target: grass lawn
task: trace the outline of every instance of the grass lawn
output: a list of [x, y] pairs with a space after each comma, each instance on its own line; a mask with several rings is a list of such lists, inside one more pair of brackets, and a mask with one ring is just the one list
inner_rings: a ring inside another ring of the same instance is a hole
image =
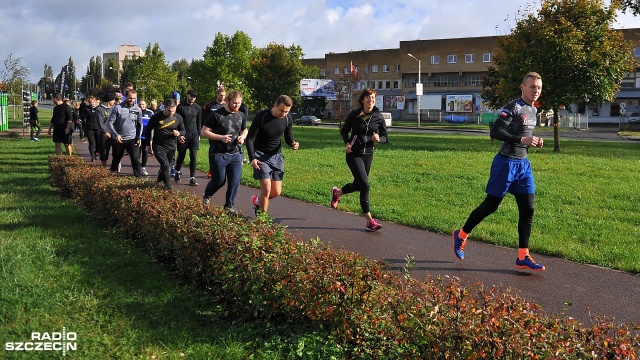
[[[341, 358], [339, 351], [327, 334], [303, 324], [286, 324], [262, 321], [243, 321], [230, 317], [220, 302], [174, 276], [115, 232], [71, 202], [60, 198], [48, 182], [47, 156], [53, 153], [53, 145], [47, 136], [37, 143], [17, 137], [0, 139], [0, 285], [0, 359], [34, 359], [34, 351], [7, 351], [6, 342], [28, 342], [32, 332], [61, 332], [63, 327], [77, 334], [77, 349], [66, 353], [70, 358], [83, 359], [308, 359], [322, 359]], [[37, 358], [63, 358], [60, 351], [38, 351]]]
[[[640, 187], [640, 142], [610, 142], [561, 140], [562, 153], [554, 153], [552, 134], [543, 149], [530, 149], [530, 156], [536, 180], [536, 210], [530, 246], [535, 252], [640, 274], [640, 245], [636, 240], [640, 233], [640, 210], [637, 205]], [[390, 144], [378, 145], [370, 176], [372, 214], [376, 217], [422, 229], [445, 233], [462, 226], [468, 215], [485, 197], [484, 189], [488, 178], [490, 165], [500, 143], [490, 141], [489, 136], [445, 135], [390, 133]], [[283, 195], [312, 203], [328, 206], [331, 186], [340, 186], [353, 180], [344, 160], [344, 148], [336, 128], [294, 127], [294, 136], [301, 145], [298, 152], [285, 148], [286, 168]], [[471, 236], [475, 239], [513, 248], [517, 248], [517, 208], [512, 196], [508, 195], [499, 210], [477, 227]], [[360, 213], [358, 195], [344, 196], [340, 208], [355, 213]], [[198, 168], [206, 171], [208, 144], [203, 140], [198, 159]], [[258, 187], [249, 168], [245, 166], [242, 181], [246, 185]]]

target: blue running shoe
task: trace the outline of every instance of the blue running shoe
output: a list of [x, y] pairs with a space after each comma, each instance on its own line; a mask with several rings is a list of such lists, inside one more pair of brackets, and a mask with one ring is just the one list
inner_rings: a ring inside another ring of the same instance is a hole
[[518, 257], [516, 260], [516, 267], [517, 269], [521, 269], [535, 271], [545, 271], [545, 267], [541, 264], [536, 263], [533, 258], [529, 255], [526, 255], [522, 261]]
[[452, 234], [452, 237], [454, 241], [453, 248], [455, 256], [459, 259], [462, 260], [464, 259], [464, 249], [466, 245], [466, 239], [464, 240], [460, 239], [458, 236], [460, 230], [454, 230]]

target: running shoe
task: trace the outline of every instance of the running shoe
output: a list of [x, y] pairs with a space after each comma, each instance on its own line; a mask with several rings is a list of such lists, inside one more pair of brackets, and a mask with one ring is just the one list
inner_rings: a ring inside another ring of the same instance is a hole
[[121, 171], [121, 167], [122, 167], [120, 162], [119, 164], [118, 162], [117, 172], [120, 173]]
[[207, 174], [207, 178], [209, 178], [210, 179], [212, 175], [211, 174], [211, 170], [209, 170]]
[[536, 271], [545, 271], [545, 267], [541, 264], [536, 263], [533, 258], [529, 255], [526, 255], [522, 261], [518, 257], [516, 260], [516, 268], [519, 269], [529, 270]]
[[462, 260], [464, 259], [464, 249], [466, 245], [466, 240], [467, 239], [463, 240], [458, 237], [460, 230], [454, 230], [452, 234], [453, 240], [454, 241], [453, 248], [455, 256], [459, 259]]
[[209, 205], [211, 202], [211, 197], [207, 196], [204, 196], [203, 198], [203, 202], [205, 205]]
[[366, 230], [372, 232], [376, 231], [382, 228], [382, 225], [378, 223], [375, 219], [372, 219], [372, 220], [368, 222], [366, 226]]
[[174, 177], [176, 172], [175, 171], [174, 167], [172, 166], [171, 165], [170, 172], [170, 176], [173, 177]]
[[192, 186], [196, 186], [200, 185], [196, 182], [195, 178], [192, 177], [190, 180], [189, 185]]
[[339, 188], [335, 187], [332, 188], [331, 206], [332, 208], [337, 209], [339, 201], [340, 201], [340, 196], [336, 195], [339, 193]]
[[143, 167], [142, 170], [142, 174], [146, 176], [147, 176], [149, 175], [146, 169], [146, 168]]
[[251, 200], [254, 207], [254, 212], [257, 217], [260, 210], [259, 204], [259, 200], [258, 196], [254, 195], [252, 197], [251, 195]]
[[173, 176], [175, 181], [177, 182], [181, 182], [181, 171], [176, 171], [174, 170]]

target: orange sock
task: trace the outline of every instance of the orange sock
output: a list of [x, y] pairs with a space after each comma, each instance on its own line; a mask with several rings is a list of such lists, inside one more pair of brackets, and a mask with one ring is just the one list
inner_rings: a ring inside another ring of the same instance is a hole
[[529, 255], [529, 251], [528, 248], [519, 248], [518, 254], [518, 258], [521, 260], [524, 260], [525, 257]]
[[468, 238], [469, 234], [465, 233], [462, 229], [460, 229], [458, 235], [459, 238], [463, 240], [466, 240]]

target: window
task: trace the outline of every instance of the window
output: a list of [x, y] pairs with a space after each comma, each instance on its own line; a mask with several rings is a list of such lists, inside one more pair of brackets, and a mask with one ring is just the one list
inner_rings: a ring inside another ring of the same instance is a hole
[[369, 67], [367, 66], [365, 66], [364, 71], [365, 74], [368, 74], [369, 72]]
[[393, 84], [393, 88], [395, 89], [399, 89], [400, 86], [399, 85], [400, 81], [398, 80], [394, 80]]
[[385, 81], [385, 89], [391, 89], [391, 81]]
[[634, 48], [634, 57], [640, 57], [640, 48]]
[[378, 66], [376, 65], [372, 65], [371, 68], [371, 72], [373, 73], [377, 73], [378, 71]]
[[490, 53], [483, 53], [483, 58], [482, 56], [483, 62], [487, 63], [485, 62], [492, 62], [492, 54]]
[[470, 75], [466, 75], [465, 82], [465, 86], [481, 86], [482, 75], [476, 74], [468, 74]]
[[438, 55], [432, 55], [431, 58], [431, 64], [439, 64], [440, 62], [440, 56]]
[[339, 75], [340, 73], [340, 69], [339, 67], [335, 67], [334, 70], [333, 74], [335, 75]]
[[344, 74], [350, 74], [350, 68], [348, 67], [344, 67]]
[[376, 87], [376, 82], [374, 81], [370, 81], [370, 86], [368, 86], [372, 89], [375, 89]]
[[457, 61], [457, 55], [453, 54], [447, 56], [447, 63], [451, 64], [455, 64]]
[[465, 63], [474, 63], [475, 59], [475, 55], [473, 54], [465, 54]]
[[322, 78], [326, 77], [325, 69], [320, 69], [320, 74]]
[[436, 87], [449, 87], [460, 86], [460, 79], [459, 75], [449, 75], [444, 74], [440, 75], [434, 75], [433, 78], [433, 86]]
[[395, 64], [394, 67], [394, 72], [400, 72], [400, 66], [399, 64]]
[[388, 64], [385, 64], [381, 67], [383, 67], [383, 72], [389, 72], [390, 70], [390, 68]]
[[356, 66], [355, 69], [358, 74], [362, 73], [361, 72], [361, 70], [360, 66]]
[[384, 88], [384, 82], [382, 81], [378, 81], [378, 85], [377, 89], [379, 89], [380, 90]]

